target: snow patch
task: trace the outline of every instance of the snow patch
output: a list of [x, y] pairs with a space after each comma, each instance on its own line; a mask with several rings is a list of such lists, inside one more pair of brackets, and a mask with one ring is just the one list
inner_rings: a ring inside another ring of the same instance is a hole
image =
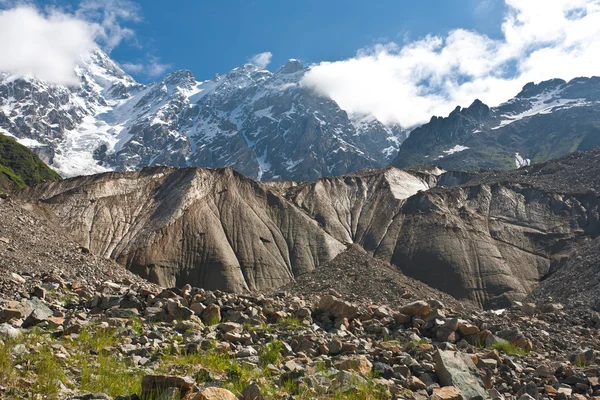
[[34, 139], [26, 138], [19, 138], [21, 139], [17, 139], [17, 142], [22, 145], [31, 148], [35, 148], [44, 147], [48, 145], [46, 144], [40, 143], [40, 142]]
[[529, 159], [523, 159], [519, 153], [515, 153], [515, 163], [517, 168], [521, 168], [523, 167], [530, 166], [531, 162], [531, 160]]
[[459, 145], [455, 145], [454, 147], [448, 150], [442, 152], [445, 153], [448, 155], [450, 155], [467, 150], [470, 148], [465, 146]]
[[404, 171], [390, 167], [385, 173], [385, 177], [389, 184], [393, 195], [397, 199], [406, 199], [416, 194], [420, 191], [424, 191], [430, 188], [424, 181]]

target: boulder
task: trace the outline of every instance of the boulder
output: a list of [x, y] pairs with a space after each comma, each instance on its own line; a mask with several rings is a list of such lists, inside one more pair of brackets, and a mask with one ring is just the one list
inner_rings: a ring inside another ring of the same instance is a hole
[[433, 393], [430, 400], [463, 400], [463, 397], [461, 391], [455, 387], [451, 386], [445, 386], [447, 387], [435, 388], [433, 389]]
[[146, 400], [160, 398], [173, 389], [177, 389], [182, 397], [191, 392], [194, 387], [195, 383], [194, 379], [188, 377], [184, 377], [164, 375], [147, 375], [142, 378], [142, 388], [141, 399]]
[[431, 305], [424, 301], [416, 301], [402, 307], [399, 311], [400, 313], [411, 316], [416, 316], [423, 317], [427, 315], [431, 310]]
[[47, 321], [49, 317], [53, 316], [53, 312], [44, 302], [37, 298], [33, 298], [33, 299], [29, 301], [32, 311], [23, 323], [23, 327], [25, 328], [34, 326], [42, 322]]
[[350, 303], [341, 300], [331, 295], [328, 295], [321, 297], [318, 303], [317, 309], [321, 310], [336, 318], [344, 318], [351, 319], [357, 317], [359, 313], [358, 308]]
[[355, 371], [360, 373], [366, 375], [370, 373], [372, 369], [372, 364], [364, 355], [359, 355], [359, 356], [347, 358], [342, 361], [335, 366], [342, 371]]
[[241, 396], [241, 400], [262, 400], [265, 398], [264, 397], [259, 386], [256, 382], [252, 382], [242, 390]]
[[485, 387], [470, 356], [459, 352], [438, 350], [435, 354], [435, 371], [439, 379], [442, 386], [452, 386], [459, 389], [465, 399], [486, 398], [487, 394]]
[[221, 388], [213, 387], [209, 387], [204, 389], [195, 395], [191, 400], [238, 400], [234, 394], [228, 390]]

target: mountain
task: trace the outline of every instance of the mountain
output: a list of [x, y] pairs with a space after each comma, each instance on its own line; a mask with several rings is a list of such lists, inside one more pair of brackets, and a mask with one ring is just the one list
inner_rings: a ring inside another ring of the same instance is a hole
[[7, 191], [24, 187], [28, 185], [34, 185], [41, 182], [59, 180], [60, 176], [46, 165], [38, 156], [26, 147], [18, 143], [13, 139], [0, 134], [0, 192]]
[[310, 180], [326, 175], [340, 175], [361, 169], [383, 167], [393, 159], [407, 134], [402, 128], [385, 126], [371, 116], [349, 116], [333, 101], [303, 87], [300, 82], [308, 67], [293, 59], [274, 73], [246, 64], [222, 76], [217, 75], [211, 80], [200, 82], [188, 71], [174, 71], [161, 81], [147, 85], [139, 84], [99, 49], [81, 59], [75, 70], [82, 84], [76, 88], [51, 85], [32, 78], [16, 78], [6, 74], [0, 74], [0, 127], [36, 152], [50, 165], [66, 177], [104, 172], [112, 170], [126, 171], [154, 165], [215, 167], [232, 167], [250, 177], [260, 180]]
[[18, 198], [41, 207], [46, 214], [55, 216], [60, 223], [77, 241], [97, 254], [115, 260], [145, 278], [165, 286], [190, 284], [227, 291], [268, 290], [284, 285], [309, 272], [320, 269], [351, 245], [359, 246], [371, 257], [392, 265], [406, 275], [453, 296], [485, 308], [504, 307], [529, 295], [542, 280], [559, 269], [564, 259], [578, 250], [580, 241], [600, 235], [600, 180], [600, 149], [585, 153], [577, 153], [552, 163], [538, 164], [517, 170], [473, 174], [446, 172], [436, 167], [370, 170], [339, 177], [322, 178], [311, 182], [257, 182], [229, 169], [213, 169], [153, 167], [127, 173], [109, 173], [42, 184], [18, 193]]
[[437, 164], [447, 169], [474, 170], [482, 168], [508, 169], [522, 166], [532, 162], [546, 161], [576, 150], [589, 150], [600, 145], [600, 77], [572, 79], [569, 83], [559, 79], [550, 80], [538, 84], [528, 83], [516, 97], [497, 107], [489, 107], [478, 100], [467, 108], [457, 107], [447, 118], [433, 117], [430, 122], [412, 131], [410, 136], [403, 144], [392, 165], [399, 167], [427, 163]]

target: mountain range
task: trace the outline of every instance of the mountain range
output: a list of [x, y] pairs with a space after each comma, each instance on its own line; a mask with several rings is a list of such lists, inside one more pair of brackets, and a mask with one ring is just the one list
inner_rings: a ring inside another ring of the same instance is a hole
[[261, 181], [278, 180], [309, 181], [324, 176], [338, 176], [364, 169], [381, 168], [391, 164], [400, 168], [421, 164], [433, 164], [452, 170], [510, 169], [558, 157], [575, 150], [588, 150], [600, 145], [600, 77], [578, 78], [568, 82], [559, 79], [527, 84], [517, 96], [496, 107], [490, 107], [478, 100], [466, 108], [457, 107], [448, 117], [432, 117], [431, 121], [411, 131], [398, 125], [385, 125], [371, 115], [350, 115], [334, 101], [302, 85], [302, 78], [310, 68], [293, 59], [273, 73], [248, 63], [207, 81], [198, 81], [189, 70], [174, 71], [159, 82], [144, 85], [135, 81], [100, 49], [82, 58], [74, 70], [80, 81], [79, 88], [51, 85], [33, 78], [20, 78], [0, 73], [0, 130], [32, 149], [47, 163], [65, 177], [112, 171], [129, 171], [152, 165], [214, 167], [231, 167], [247, 176]]
[[433, 117], [430, 122], [414, 130], [403, 144], [392, 165], [404, 167], [416, 164], [435, 164], [447, 169], [462, 170], [476, 170], [480, 168], [509, 169], [560, 157], [569, 152], [580, 150], [590, 150], [600, 145], [600, 77], [574, 79], [568, 82], [560, 79], [554, 79], [536, 84], [528, 83], [516, 97], [496, 107], [489, 107], [477, 99], [467, 108], [457, 107], [447, 118]]
[[116, 170], [123, 171], [154, 165], [216, 167], [232, 167], [250, 177], [260, 180], [310, 180], [326, 175], [339, 175], [366, 168], [380, 168], [390, 163], [408, 132], [398, 126], [385, 126], [372, 116], [349, 117], [335, 102], [301, 86], [301, 79], [308, 68], [296, 60], [290, 60], [281, 68], [273, 73], [248, 64], [204, 82], [197, 81], [190, 71], [175, 71], [159, 82], [146, 85], [139, 84], [99, 49], [81, 59], [75, 70], [81, 84], [78, 88], [51, 85], [33, 78], [16, 78], [7, 74], [0, 75], [0, 129], [36, 151], [50, 165], [66, 177]]

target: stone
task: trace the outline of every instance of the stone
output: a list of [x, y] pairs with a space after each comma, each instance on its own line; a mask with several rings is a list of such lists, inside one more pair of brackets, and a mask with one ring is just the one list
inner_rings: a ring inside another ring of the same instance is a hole
[[408, 315], [401, 313], [394, 313], [393, 316], [393, 318], [396, 324], [402, 325], [410, 323], [412, 318]]
[[20, 330], [6, 323], [2, 323], [4, 324], [0, 324], [0, 337], [12, 339], [14, 339], [20, 336], [21, 332]]
[[214, 387], [209, 387], [203, 389], [192, 398], [192, 400], [239, 400], [233, 393], [226, 389]]
[[195, 384], [195, 380], [189, 377], [184, 377], [164, 375], [147, 375], [142, 378], [142, 388], [141, 399], [150, 399], [159, 398], [164, 395], [171, 389], [177, 389], [180, 393], [182, 397], [192, 391]]
[[477, 334], [480, 330], [477, 326], [463, 321], [459, 321], [458, 327], [458, 331], [460, 335], [464, 337], [472, 335]]
[[34, 326], [46, 320], [53, 315], [53, 311], [41, 300], [37, 298], [34, 298], [28, 302], [32, 309], [31, 313], [25, 320], [22, 327], [26, 328]]
[[408, 386], [411, 390], [416, 391], [423, 390], [427, 389], [427, 385], [422, 381], [418, 378], [414, 376], [412, 376], [408, 378], [407, 383]]
[[330, 341], [328, 345], [329, 354], [332, 355], [337, 355], [341, 353], [343, 348], [343, 342], [339, 340], [335, 339], [331, 341]]
[[435, 354], [434, 358], [435, 362], [435, 371], [439, 379], [442, 386], [453, 386], [459, 390], [465, 398], [470, 399], [478, 397], [487, 398], [487, 391], [470, 356], [459, 352], [439, 350]]
[[523, 303], [521, 307], [521, 310], [525, 315], [532, 316], [535, 314], [537, 306], [533, 303]]
[[339, 371], [335, 376], [331, 385], [330, 390], [334, 393], [345, 393], [356, 388], [357, 386], [366, 384], [366, 380], [358, 374], [352, 372], [346, 371]]
[[317, 309], [324, 311], [336, 318], [343, 318], [352, 319], [358, 316], [359, 312], [357, 307], [347, 302], [341, 300], [331, 295], [327, 295], [321, 297], [318, 303]]
[[209, 325], [214, 325], [220, 323], [221, 319], [221, 310], [219, 306], [215, 304], [211, 304], [206, 307], [201, 317], [203, 322]]
[[447, 387], [435, 388], [433, 389], [433, 393], [430, 399], [433, 400], [464, 400], [461, 392], [458, 388], [451, 386], [445, 386]]
[[400, 313], [411, 316], [425, 317], [431, 310], [431, 305], [424, 301], [416, 301], [402, 307], [399, 311]]
[[264, 398], [261, 391], [260, 387], [256, 382], [252, 382], [243, 389], [241, 393], [241, 400], [263, 400]]
[[365, 375], [369, 374], [372, 370], [373, 365], [364, 355], [358, 355], [360, 356], [351, 357], [347, 358], [335, 365], [339, 370], [346, 371], [355, 371]]

